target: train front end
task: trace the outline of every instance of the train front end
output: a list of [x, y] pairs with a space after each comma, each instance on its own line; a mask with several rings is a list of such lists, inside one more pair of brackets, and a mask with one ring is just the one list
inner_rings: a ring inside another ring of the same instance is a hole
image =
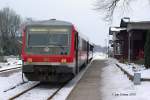
[[22, 54], [23, 64], [22, 71], [27, 78], [28, 80], [33, 81], [58, 81], [62, 82], [67, 80], [73, 77], [74, 73], [74, 65], [75, 67], [74, 58], [74, 31], [71, 24], [69, 23], [62, 22], [53, 20], [51, 20], [47, 22], [42, 22], [34, 23], [27, 25], [23, 33], [23, 43]]

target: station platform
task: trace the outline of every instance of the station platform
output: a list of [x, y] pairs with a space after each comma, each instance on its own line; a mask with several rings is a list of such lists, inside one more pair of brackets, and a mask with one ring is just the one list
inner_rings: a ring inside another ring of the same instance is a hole
[[102, 87], [101, 82], [101, 74], [102, 68], [106, 66], [106, 65], [105, 61], [107, 60], [93, 60], [91, 64], [81, 79], [76, 86], [72, 91], [68, 97], [67, 96], [67, 100], [103, 100], [101, 99], [101, 95], [100, 88]]

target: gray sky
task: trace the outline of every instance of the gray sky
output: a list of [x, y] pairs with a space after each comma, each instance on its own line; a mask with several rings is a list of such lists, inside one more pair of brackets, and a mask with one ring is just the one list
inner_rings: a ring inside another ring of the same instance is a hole
[[[101, 20], [100, 13], [99, 13], [92, 9], [94, 9], [94, 5], [96, 0], [0, 0], [0, 9], [7, 6], [13, 9], [24, 18], [29, 17], [31, 17], [37, 20], [49, 19], [54, 18], [61, 20], [69, 21], [76, 25], [79, 31], [89, 37], [92, 42], [103, 46], [106, 44], [104, 40], [106, 39], [108, 35], [108, 31], [109, 25], [105, 22]], [[150, 20], [150, 14], [148, 14], [149, 10], [149, 7], [147, 2], [145, 1], [147, 0], [137, 0], [138, 2], [131, 3], [134, 5], [132, 9], [129, 13], [130, 14], [126, 14], [123, 16], [132, 16], [132, 19], [135, 20]], [[118, 24], [119, 26], [121, 15], [120, 17], [117, 13], [123, 11], [117, 10], [115, 15], [113, 25], [117, 26]]]

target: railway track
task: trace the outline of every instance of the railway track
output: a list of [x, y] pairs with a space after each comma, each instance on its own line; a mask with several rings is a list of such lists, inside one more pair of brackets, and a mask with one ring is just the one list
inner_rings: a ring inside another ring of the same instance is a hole
[[1, 70], [0, 69], [0, 73], [13, 70], [20, 69], [22, 68], [20, 67], [14, 67], [16, 68], [12, 68]]
[[46, 99], [49, 100], [53, 99], [54, 96], [67, 84], [64, 84], [59, 88], [51, 95]]
[[[38, 88], [38, 86], [40, 86], [41, 85], [41, 83], [39, 83], [9, 98], [8, 100], [20, 100], [21, 97], [23, 96], [25, 96], [26, 93], [30, 92], [30, 91], [33, 91], [34, 89]], [[46, 98], [46, 100], [50, 100], [53, 99], [54, 96], [60, 91], [66, 84], [62, 84], [62, 85], [55, 89], [52, 88], [52, 89], [49, 89], [49, 91], [52, 91], [50, 94], [51, 94], [45, 97]], [[28, 99], [28, 97], [25, 97], [26, 99]], [[32, 95], [32, 92], [31, 92], [31, 95]], [[40, 93], [40, 90], [39, 93]], [[41, 91], [42, 92], [42, 91]], [[38, 95], [38, 94], [37, 94]], [[29, 97], [30, 98], [30, 97]], [[33, 97], [34, 98], [34, 97]], [[35, 97], [36, 98], [36, 97]], [[30, 100], [30, 99], [29, 100]]]
[[35, 85], [19, 93], [14, 96], [9, 98], [8, 100], [13, 100], [17, 99], [17, 98], [31, 90], [40, 85], [40, 83], [39, 83]]

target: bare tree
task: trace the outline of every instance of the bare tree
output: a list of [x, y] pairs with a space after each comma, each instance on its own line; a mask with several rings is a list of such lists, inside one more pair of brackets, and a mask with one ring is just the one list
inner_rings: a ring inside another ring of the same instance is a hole
[[129, 4], [131, 1], [134, 1], [132, 0], [98, 0], [96, 4], [96, 10], [101, 11], [99, 12], [103, 12], [101, 13], [105, 16], [103, 16], [104, 20], [108, 21], [112, 21], [113, 16], [114, 12], [119, 4], [120, 6], [121, 4], [122, 11], [128, 10]]
[[16, 37], [17, 37], [19, 33], [18, 31], [20, 24], [21, 20], [19, 15], [17, 15], [14, 11], [9, 8], [2, 8], [4, 9], [0, 10], [0, 45], [1, 53], [3, 50], [3, 54], [9, 55], [10, 54], [16, 53], [18, 52], [17, 48], [18, 49], [16, 42]]

